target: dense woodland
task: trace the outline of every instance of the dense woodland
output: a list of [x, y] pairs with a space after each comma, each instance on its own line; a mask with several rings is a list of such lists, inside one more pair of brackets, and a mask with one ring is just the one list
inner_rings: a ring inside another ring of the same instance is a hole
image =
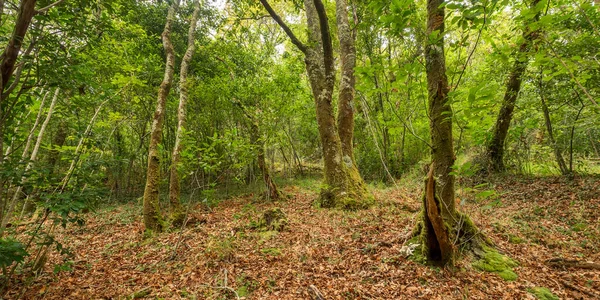
[[0, 0], [0, 299], [595, 299], [600, 298], [600, 4], [599, 0], [221, 0]]

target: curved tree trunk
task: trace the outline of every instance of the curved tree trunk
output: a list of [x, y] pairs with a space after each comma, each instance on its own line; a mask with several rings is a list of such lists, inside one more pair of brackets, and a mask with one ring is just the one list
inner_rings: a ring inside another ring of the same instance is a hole
[[[487, 153], [490, 168], [495, 172], [499, 172], [504, 171], [505, 167], [503, 162], [504, 154], [504, 146], [507, 134], [513, 114], [515, 104], [520, 90], [523, 74], [527, 68], [529, 57], [529, 51], [533, 42], [539, 34], [538, 30], [530, 31], [529, 24], [525, 24], [523, 35], [524, 40], [516, 54], [514, 65], [506, 84], [506, 89], [501, 108], [493, 130], [492, 141], [488, 144]], [[532, 10], [539, 2], [539, 0], [532, 0], [531, 5]], [[534, 22], [540, 18], [538, 13], [534, 18]]]
[[185, 124], [186, 109], [186, 105], [188, 97], [189, 83], [187, 79], [188, 75], [189, 65], [195, 50], [195, 41], [194, 36], [200, 8], [199, 0], [194, 1], [194, 10], [191, 17], [188, 35], [188, 42], [187, 49], [182, 60], [180, 70], [180, 94], [178, 110], [178, 122], [175, 143], [172, 154], [172, 160], [170, 170], [170, 175], [169, 198], [172, 211], [172, 223], [177, 224], [183, 222], [184, 214], [180, 200], [180, 179], [178, 167], [179, 167], [182, 149], [182, 144], [183, 132]]
[[162, 36], [163, 46], [166, 53], [166, 61], [164, 77], [159, 89], [156, 108], [152, 122], [151, 133], [148, 155], [148, 162], [146, 184], [143, 199], [143, 206], [144, 224], [146, 229], [162, 231], [162, 219], [159, 206], [160, 159], [158, 146], [162, 138], [162, 128], [164, 120], [166, 101], [170, 91], [173, 79], [174, 69], [174, 50], [171, 41], [171, 28], [175, 13], [175, 9], [179, 2], [174, 0], [169, 9], [166, 22]]

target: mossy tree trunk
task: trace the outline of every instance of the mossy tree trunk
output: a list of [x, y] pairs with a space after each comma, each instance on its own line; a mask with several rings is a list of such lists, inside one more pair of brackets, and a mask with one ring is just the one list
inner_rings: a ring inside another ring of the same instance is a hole
[[[322, 207], [339, 207], [349, 209], [363, 208], [372, 204], [373, 198], [367, 190], [364, 182], [354, 162], [352, 152], [353, 115], [351, 102], [354, 90], [353, 73], [350, 77], [352, 62], [355, 58], [352, 53], [352, 47], [348, 48], [347, 38], [351, 39], [348, 24], [342, 26], [344, 45], [341, 46], [350, 50], [344, 50], [343, 64], [342, 79], [340, 92], [344, 98], [340, 104], [341, 114], [338, 118], [337, 126], [332, 101], [335, 82], [335, 65], [333, 57], [333, 46], [327, 17], [324, 5], [320, 0], [304, 0], [308, 29], [308, 44], [302, 43], [265, 0], [260, 0], [264, 7], [290, 38], [293, 44], [305, 54], [305, 64], [315, 103], [317, 122], [323, 152], [325, 184], [321, 192], [320, 203]], [[346, 3], [338, 3], [338, 14], [345, 7]]]
[[423, 210], [423, 217], [425, 233], [426, 253], [429, 260], [438, 262], [444, 265], [451, 262], [455, 254], [454, 246], [450, 241], [450, 231], [456, 223], [455, 193], [454, 188], [455, 179], [451, 172], [455, 159], [453, 146], [452, 123], [452, 112], [448, 95], [449, 90], [446, 72], [444, 48], [444, 13], [443, 0], [427, 0], [427, 34], [431, 36], [437, 32], [436, 38], [430, 38], [425, 51], [428, 94], [428, 103], [429, 107], [432, 163], [426, 185]]
[[159, 206], [160, 159], [159, 148], [162, 137], [162, 128], [164, 120], [166, 101], [172, 85], [174, 70], [174, 60], [175, 58], [173, 46], [171, 42], [171, 29], [176, 7], [179, 2], [174, 0], [168, 11], [166, 22], [162, 36], [163, 46], [166, 53], [166, 61], [164, 77], [159, 89], [157, 100], [157, 104], [152, 123], [150, 140], [148, 154], [148, 162], [146, 182], [143, 200], [143, 208], [144, 224], [146, 229], [158, 231], [162, 231], [162, 219]]
[[[489, 167], [493, 172], [500, 172], [505, 170], [504, 161], [503, 163], [506, 138], [514, 110], [515, 105], [520, 89], [523, 75], [528, 65], [529, 51], [534, 41], [539, 36], [539, 31], [530, 29], [529, 24], [525, 24], [523, 35], [523, 41], [519, 47], [518, 51], [515, 55], [515, 60], [513, 68], [509, 75], [506, 85], [506, 89], [501, 108], [498, 115], [497, 120], [494, 126], [492, 138], [487, 148], [487, 152]], [[531, 3], [531, 9], [535, 9], [535, 7], [539, 2], [539, 0], [533, 0]], [[536, 14], [533, 21], [539, 20], [539, 14]]]
[[180, 70], [180, 93], [178, 111], [178, 121], [175, 142], [172, 153], [172, 160], [170, 170], [170, 176], [169, 197], [171, 208], [171, 221], [175, 224], [180, 224], [184, 221], [185, 215], [180, 200], [180, 184], [179, 167], [183, 145], [182, 141], [186, 115], [186, 107], [189, 91], [188, 73], [189, 65], [195, 50], [195, 34], [200, 8], [199, 0], [194, 1], [194, 10], [191, 17], [188, 35], [188, 41], [187, 48], [181, 63]]

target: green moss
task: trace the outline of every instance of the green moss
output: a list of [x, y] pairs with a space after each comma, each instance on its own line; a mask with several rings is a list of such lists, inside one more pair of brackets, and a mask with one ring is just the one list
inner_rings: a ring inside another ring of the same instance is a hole
[[524, 242], [523, 239], [517, 236], [511, 234], [510, 236], [509, 234], [509, 242], [513, 244], [520, 244]]
[[424, 244], [420, 238], [420, 236], [415, 236], [417, 237], [414, 237], [405, 244], [410, 245], [411, 243], [415, 243], [419, 244], [419, 246], [415, 248], [412, 254], [409, 258], [410, 259], [415, 262], [422, 264], [426, 264], [427, 262], [427, 258], [424, 253], [424, 248], [425, 248]]
[[483, 247], [483, 257], [479, 260], [473, 263], [473, 267], [483, 271], [489, 272], [496, 273], [502, 278], [507, 281], [512, 281], [517, 279], [517, 274], [511, 269], [519, 265], [518, 263], [506, 256], [499, 253], [495, 250], [491, 248], [487, 247]]
[[253, 221], [250, 225], [251, 228], [260, 230], [261, 231], [282, 231], [286, 229], [289, 224], [286, 214], [279, 208], [271, 209], [264, 212], [262, 218], [257, 221]]
[[551, 292], [548, 288], [544, 287], [534, 287], [527, 290], [531, 293], [538, 299], [543, 300], [559, 300], [560, 298]]
[[265, 249], [261, 249], [261, 252], [266, 255], [273, 256], [278, 256], [282, 254], [282, 251], [278, 248], [263, 248]]

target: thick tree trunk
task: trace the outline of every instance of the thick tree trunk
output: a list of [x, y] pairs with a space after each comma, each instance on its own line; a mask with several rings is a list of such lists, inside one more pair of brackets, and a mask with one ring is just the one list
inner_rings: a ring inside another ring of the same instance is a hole
[[166, 101], [170, 91], [173, 79], [174, 69], [174, 49], [171, 40], [171, 31], [172, 23], [175, 17], [175, 9], [179, 2], [174, 0], [168, 11], [166, 22], [162, 36], [163, 46], [166, 53], [166, 61], [164, 77], [159, 89], [157, 100], [157, 104], [152, 123], [150, 140], [148, 152], [148, 162], [146, 183], [143, 200], [143, 206], [144, 224], [146, 229], [158, 231], [162, 231], [163, 227], [159, 204], [160, 165], [160, 155], [158, 147], [162, 138], [162, 129], [164, 120]]
[[[336, 125], [332, 103], [335, 79], [335, 69], [333, 55], [333, 47], [325, 8], [321, 0], [304, 0], [308, 29], [308, 41], [306, 45], [301, 42], [267, 2], [266, 0], [259, 0], [273, 19], [277, 22], [297, 48], [305, 54], [306, 68], [315, 103], [318, 128], [323, 151], [324, 163], [325, 187], [321, 190], [320, 204], [324, 207], [340, 207], [350, 209], [363, 208], [372, 204], [373, 198], [369, 193], [363, 180], [360, 175], [350, 152], [344, 153], [340, 133], [345, 141], [347, 151], [351, 151], [352, 129], [346, 126], [353, 126], [353, 113], [351, 103], [353, 96], [349, 97], [354, 90], [350, 81], [348, 76], [350, 68], [346, 68], [347, 72], [342, 75], [344, 100], [341, 109], [342, 117], [341, 133]], [[350, 53], [342, 58], [346, 66], [354, 64], [348, 60], [356, 59]], [[350, 27], [342, 25], [342, 31], [348, 31]], [[339, 7], [346, 6], [340, 2]], [[346, 47], [348, 41], [344, 40]]]
[[16, 62], [20, 52], [26, 34], [32, 19], [35, 14], [35, 10], [36, 0], [22, 0], [19, 9], [13, 33], [4, 52], [1, 57], [0, 71], [2, 87], [0, 91], [4, 91], [7, 87], [8, 82], [12, 76]]
[[351, 156], [345, 155], [342, 149], [342, 143], [336, 125], [332, 103], [335, 78], [331, 40], [324, 8], [319, 0], [305, 0], [305, 6], [309, 31], [310, 46], [306, 52], [306, 67], [315, 102], [318, 127], [324, 156], [325, 188], [321, 190], [320, 204], [324, 207], [341, 207], [349, 209], [361, 208], [370, 205], [373, 199], [366, 189], [364, 182]]
[[178, 122], [175, 143], [172, 154], [172, 160], [170, 170], [170, 175], [169, 198], [172, 212], [171, 219], [174, 224], [182, 223], [185, 216], [180, 201], [180, 179], [178, 167], [179, 167], [182, 149], [183, 147], [182, 142], [186, 113], [186, 105], [188, 97], [189, 87], [188, 76], [189, 65], [195, 50], [195, 40], [194, 36], [200, 9], [200, 5], [198, 0], [194, 1], [194, 10], [191, 17], [188, 35], [188, 42], [187, 49], [182, 60], [180, 70], [180, 94], [178, 110]]
[[[503, 161], [504, 155], [505, 141], [513, 114], [515, 104], [520, 90], [523, 74], [527, 68], [528, 62], [529, 50], [533, 42], [539, 34], [538, 30], [531, 31], [527, 23], [523, 32], [524, 40], [516, 54], [514, 65], [507, 82], [506, 89], [501, 108], [494, 127], [492, 139], [488, 145], [487, 154], [490, 167], [492, 171], [497, 172], [504, 171], [505, 167]], [[539, 0], [533, 0], [531, 4], [532, 10], [539, 2]], [[536, 14], [534, 21], [539, 20], [539, 14]]]

